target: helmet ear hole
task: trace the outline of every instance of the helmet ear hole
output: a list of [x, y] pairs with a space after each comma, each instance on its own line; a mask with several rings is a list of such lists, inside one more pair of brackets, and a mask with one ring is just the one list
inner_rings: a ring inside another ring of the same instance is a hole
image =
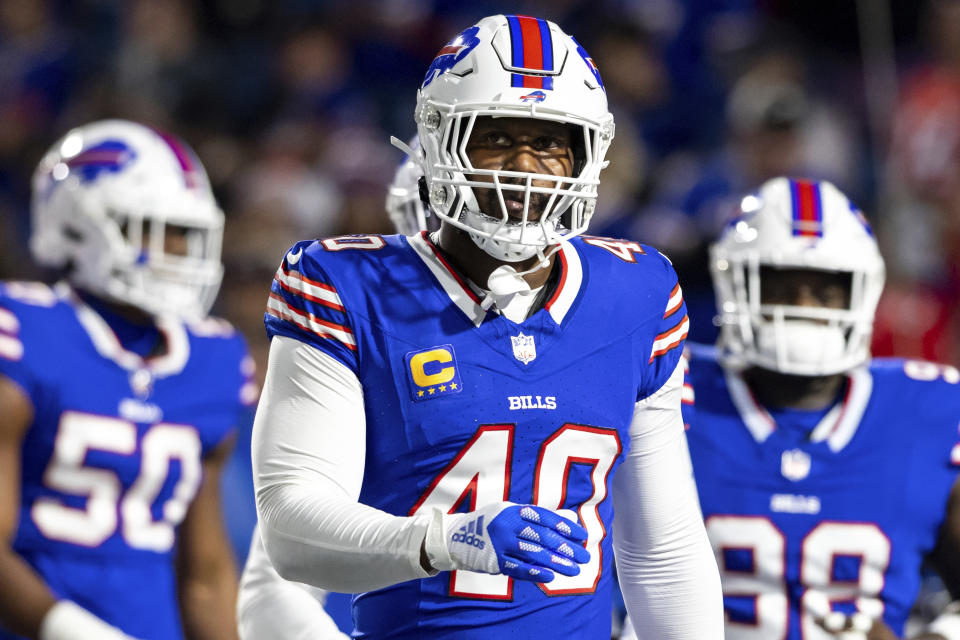
[[586, 165], [587, 154], [586, 153], [586, 143], [584, 139], [584, 131], [582, 127], [572, 125], [568, 125], [571, 143], [571, 149], [573, 153], [573, 168], [572, 173], [573, 177], [580, 177]]
[[421, 202], [425, 207], [429, 207], [429, 193], [425, 176], [420, 176], [417, 181], [418, 191], [418, 196]]

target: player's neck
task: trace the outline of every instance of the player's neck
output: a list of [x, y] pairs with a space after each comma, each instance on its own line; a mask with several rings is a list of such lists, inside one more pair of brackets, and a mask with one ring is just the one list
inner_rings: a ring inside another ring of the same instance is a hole
[[[467, 233], [452, 226], [444, 224], [437, 234], [439, 248], [444, 252], [445, 256], [458, 271], [480, 286], [486, 288], [489, 276], [498, 267], [507, 264], [518, 272], [522, 272], [535, 266], [539, 260], [535, 257], [516, 263], [508, 263], [495, 259], [477, 246]], [[552, 271], [556, 257], [555, 253], [549, 257], [549, 265], [522, 276], [532, 290], [545, 285]]]
[[744, 371], [743, 377], [757, 401], [764, 407], [773, 408], [808, 409], [813, 410], [825, 408], [835, 403], [847, 380], [845, 373], [823, 376], [800, 376], [781, 373], [756, 367]]
[[133, 306], [111, 301], [81, 289], [76, 289], [78, 296], [102, 318], [110, 327], [124, 348], [146, 357], [157, 355], [166, 349], [166, 343], [163, 335], [156, 326], [155, 318], [146, 312]]

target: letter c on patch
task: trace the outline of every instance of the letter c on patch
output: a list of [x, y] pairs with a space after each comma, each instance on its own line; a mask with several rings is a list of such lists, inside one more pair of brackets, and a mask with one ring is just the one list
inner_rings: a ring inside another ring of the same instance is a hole
[[446, 383], [455, 377], [455, 367], [451, 366], [443, 367], [434, 373], [427, 374], [426, 367], [430, 364], [441, 364], [451, 362], [454, 357], [445, 349], [435, 349], [413, 355], [410, 360], [410, 369], [415, 383], [421, 387], [426, 387]]

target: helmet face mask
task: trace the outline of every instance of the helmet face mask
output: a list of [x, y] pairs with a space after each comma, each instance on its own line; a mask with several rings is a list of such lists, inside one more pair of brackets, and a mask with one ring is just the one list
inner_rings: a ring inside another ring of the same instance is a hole
[[[600, 77], [583, 49], [553, 23], [524, 16], [492, 16], [481, 21], [444, 47], [432, 64], [419, 91], [415, 118], [421, 143], [431, 208], [446, 222], [465, 231], [486, 252], [498, 259], [514, 263], [538, 255], [542, 258], [545, 248], [585, 231], [594, 210], [599, 177], [614, 130]], [[475, 167], [466, 149], [479, 118], [533, 119], [563, 124], [570, 128], [574, 158], [571, 176]], [[511, 217], [506, 201], [522, 202], [522, 211]], [[477, 198], [477, 189], [492, 189], [494, 196]], [[494, 210], [481, 210], [479, 200], [496, 203]]]
[[217, 205], [202, 167], [190, 150], [169, 136], [132, 122], [112, 120], [93, 123], [72, 130], [49, 150], [33, 175], [31, 252], [41, 265], [67, 269], [67, 278], [75, 285], [110, 300], [137, 307], [152, 315], [171, 314], [190, 319], [204, 318], [213, 302], [223, 276], [220, 258], [224, 215]]
[[[710, 267], [717, 299], [721, 354], [726, 364], [736, 367], [756, 366], [788, 374], [810, 376], [829, 375], [846, 371], [867, 361], [875, 311], [883, 287], [885, 268], [872, 233], [861, 213], [829, 182], [812, 183], [778, 178], [765, 183], [757, 194], [745, 197], [741, 216], [732, 222], [710, 249]], [[802, 283], [820, 299], [800, 302], [798, 295], [772, 295], [778, 288], [776, 281], [785, 272]], [[823, 291], [832, 282], [835, 293], [831, 303]]]

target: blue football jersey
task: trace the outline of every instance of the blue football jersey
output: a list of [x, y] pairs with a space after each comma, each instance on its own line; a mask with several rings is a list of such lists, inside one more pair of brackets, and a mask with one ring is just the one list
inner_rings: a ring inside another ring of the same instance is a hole
[[418, 236], [350, 236], [296, 244], [276, 273], [265, 319], [269, 335], [292, 337], [326, 352], [354, 371], [364, 387], [367, 453], [360, 502], [402, 517], [435, 507], [453, 513], [504, 500], [575, 510], [589, 534], [590, 560], [576, 577], [559, 576], [547, 585], [513, 580], [505, 576], [456, 571], [357, 595], [353, 602], [356, 638], [555, 638], [560, 619], [565, 637], [608, 639], [610, 634], [612, 567], [610, 486], [613, 474], [629, 447], [628, 430], [636, 402], [659, 390], [676, 368], [688, 323], [676, 276], [668, 261], [657, 251], [634, 242], [587, 237], [565, 243], [559, 253], [558, 283], [543, 307], [521, 324], [483, 308], [477, 296], [447, 263], [425, 233]]
[[170, 320], [157, 323], [169, 346], [166, 353], [146, 360], [124, 348], [106, 321], [63, 284], [53, 288], [33, 283], [0, 283], [0, 373], [19, 385], [31, 399], [36, 414], [22, 444], [21, 504], [14, 548], [43, 578], [57, 597], [70, 599], [134, 637], [152, 640], [173, 640], [182, 638], [172, 558], [178, 527], [202, 481], [202, 459], [231, 432], [246, 404], [254, 400], [253, 366], [244, 341], [226, 322], [213, 319], [189, 326]]
[[960, 374], [952, 367], [902, 360], [876, 360], [849, 373], [845, 392], [835, 405], [822, 411], [769, 411], [758, 404], [741, 377], [718, 366], [713, 349], [691, 345], [690, 377], [695, 394], [688, 439], [703, 512], [721, 573], [727, 622], [726, 637], [732, 640], [783, 638], [791, 640], [826, 640], [832, 637], [815, 622], [830, 611], [861, 612], [883, 620], [900, 636], [920, 585], [922, 560], [934, 547], [960, 463], [960, 386]]

